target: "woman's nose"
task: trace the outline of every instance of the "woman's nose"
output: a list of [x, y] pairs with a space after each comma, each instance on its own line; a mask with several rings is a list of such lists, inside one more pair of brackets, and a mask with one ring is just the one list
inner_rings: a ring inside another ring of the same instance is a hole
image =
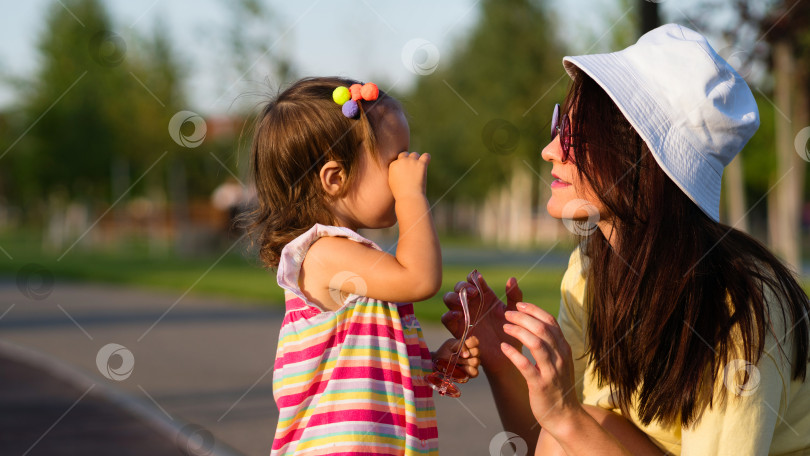
[[545, 161], [551, 162], [553, 161], [562, 162], [562, 149], [560, 143], [560, 138], [558, 134], [542, 151], [541, 156]]

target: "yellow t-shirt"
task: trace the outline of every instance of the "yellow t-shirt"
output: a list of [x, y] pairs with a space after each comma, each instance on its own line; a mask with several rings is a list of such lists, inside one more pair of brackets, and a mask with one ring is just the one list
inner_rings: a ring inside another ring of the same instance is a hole
[[[803, 382], [792, 379], [790, 362], [793, 358], [792, 333], [786, 334], [780, 307], [771, 300], [771, 319], [774, 331], [783, 343], [780, 350], [773, 335], [769, 332], [759, 364], [746, 366], [744, 360], [724, 371], [732, 374], [741, 369], [746, 369], [750, 373], [747, 384], [739, 385], [729, 378], [715, 387], [714, 405], [711, 409], [705, 410], [700, 420], [690, 428], [683, 428], [679, 425], [664, 427], [654, 422], [644, 427], [636, 415], [634, 403], [627, 418], [642, 430], [662, 449], [676, 455], [810, 455], [810, 364], [808, 368], [808, 381]], [[591, 365], [584, 356], [587, 318], [584, 300], [586, 280], [580, 252], [577, 248], [571, 256], [561, 286], [562, 297], [558, 320], [564, 334], [571, 347], [574, 359], [577, 394], [584, 404], [594, 405], [620, 413], [617, 404], [612, 400], [608, 384], [599, 387]], [[732, 391], [725, 386], [726, 381], [738, 394], [728, 394], [725, 401], [718, 400], [723, 390]], [[787, 317], [787, 324], [791, 326], [791, 319]], [[718, 378], [725, 379], [723, 371]]]

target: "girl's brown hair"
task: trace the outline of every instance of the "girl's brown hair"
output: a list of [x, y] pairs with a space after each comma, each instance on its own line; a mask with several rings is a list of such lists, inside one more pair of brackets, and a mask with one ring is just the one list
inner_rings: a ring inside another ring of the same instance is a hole
[[329, 197], [322, 188], [319, 173], [322, 166], [330, 160], [338, 162], [343, 168], [346, 178], [341, 195], [351, 188], [362, 151], [367, 150], [377, 157], [375, 130], [388, 110], [402, 110], [400, 104], [381, 90], [376, 101], [359, 101], [361, 108], [357, 118], [346, 118], [341, 111], [341, 107], [332, 100], [332, 92], [339, 86], [349, 87], [358, 81], [334, 77], [300, 79], [268, 103], [257, 117], [250, 158], [252, 178], [257, 191], [258, 207], [247, 216], [249, 233], [259, 246], [259, 257], [266, 267], [277, 268], [283, 247], [316, 223], [334, 224], [335, 220], [328, 207]]
[[625, 411], [635, 399], [641, 423], [658, 422], [688, 426], [697, 421], [706, 406], [712, 406], [713, 387], [724, 380], [717, 375], [729, 361], [739, 357], [756, 364], [763, 352], [766, 334], [773, 331], [770, 316], [781, 315], [787, 336], [778, 334], [775, 339], [793, 346], [792, 377], [805, 379], [808, 356], [808, 298], [791, 271], [753, 237], [710, 219], [659, 167], [647, 146], [603, 89], [582, 71], [578, 71], [564, 106], [573, 113], [572, 130], [578, 175], [591, 185], [613, 223], [617, 246], [615, 250], [600, 230], [581, 240], [582, 253], [587, 256], [587, 354], [600, 383], [608, 383]]

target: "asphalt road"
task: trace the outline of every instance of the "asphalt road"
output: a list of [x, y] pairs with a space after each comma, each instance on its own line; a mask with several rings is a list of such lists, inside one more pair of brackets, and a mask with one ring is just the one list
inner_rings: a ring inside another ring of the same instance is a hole
[[[122, 407], [130, 412], [131, 439], [146, 442], [144, 423], [169, 441], [185, 436], [186, 452], [193, 454], [221, 454], [268, 455], [278, 414], [272, 395], [272, 367], [282, 312], [262, 307], [258, 302], [201, 298], [197, 296], [67, 282], [19, 284], [13, 279], [0, 280], [0, 371], [6, 384], [23, 383], [16, 390], [33, 390], [37, 385], [29, 379], [47, 375], [50, 391], [64, 387], [60, 396], [49, 403], [47, 393], [40, 394], [38, 404], [51, 411], [49, 416], [30, 411], [31, 423], [23, 426], [10, 405], [20, 408], [20, 396], [12, 394], [0, 395], [0, 421], [16, 420], [17, 427], [28, 429], [19, 433], [14, 447], [7, 432], [4, 446], [15, 454], [28, 447], [29, 455], [46, 448], [62, 448], [68, 455], [87, 447], [87, 435], [73, 430], [83, 420], [80, 405], [91, 402], [97, 411], [110, 407]], [[459, 400], [436, 396], [441, 453], [445, 455], [488, 455], [492, 440], [505, 440], [485, 378], [480, 378], [463, 385]], [[448, 336], [442, 327], [423, 324], [428, 343], [433, 349]], [[15, 365], [1, 354], [12, 351]], [[108, 417], [110, 426], [128, 426]], [[154, 450], [151, 454], [176, 454], [171, 451]], [[64, 397], [75, 397], [72, 410]], [[64, 390], [69, 382], [74, 390]], [[29, 369], [27, 374], [11, 375]], [[102, 413], [99, 424], [106, 422]]]

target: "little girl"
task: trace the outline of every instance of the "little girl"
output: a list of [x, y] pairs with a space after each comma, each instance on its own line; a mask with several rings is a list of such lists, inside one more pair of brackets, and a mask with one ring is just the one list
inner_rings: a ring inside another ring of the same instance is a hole
[[[438, 453], [438, 439], [432, 390], [423, 378], [431, 371], [431, 354], [427, 348], [411, 302], [425, 300], [438, 292], [441, 282], [441, 253], [424, 191], [429, 154], [409, 153], [409, 127], [400, 104], [375, 86], [338, 78], [309, 78], [298, 81], [268, 104], [258, 119], [250, 158], [259, 204], [252, 227], [258, 235], [261, 259], [268, 267], [277, 268], [277, 283], [285, 290], [286, 310], [279, 337], [272, 388], [280, 412], [271, 455], [417, 455]], [[399, 236], [395, 256], [382, 251], [376, 244], [356, 233], [359, 228], [387, 228], [399, 222]], [[478, 363], [475, 337], [467, 341], [462, 364], [472, 373]], [[436, 357], [448, 358], [459, 342], [452, 338], [443, 344]]]

